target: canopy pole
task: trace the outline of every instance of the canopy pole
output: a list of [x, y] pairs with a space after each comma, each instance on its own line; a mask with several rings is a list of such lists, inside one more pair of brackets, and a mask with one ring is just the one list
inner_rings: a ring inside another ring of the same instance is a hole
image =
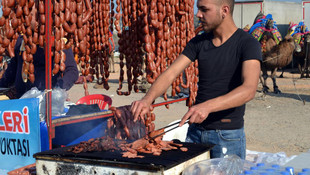
[[45, 93], [46, 101], [45, 105], [46, 109], [46, 121], [48, 129], [49, 143], [49, 149], [52, 149], [53, 128], [52, 125], [52, 91], [51, 93], [52, 88], [51, 79], [52, 79], [51, 68], [52, 63], [51, 54], [51, 48], [53, 40], [52, 35], [52, 14], [51, 16], [52, 8], [52, 4], [50, 0], [45, 0], [45, 16], [46, 20], [45, 27], [45, 82], [46, 80], [45, 85], [46, 95]]

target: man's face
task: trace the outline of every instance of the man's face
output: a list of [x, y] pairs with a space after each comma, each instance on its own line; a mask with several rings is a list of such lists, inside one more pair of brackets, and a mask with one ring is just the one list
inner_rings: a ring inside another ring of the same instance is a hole
[[223, 20], [221, 12], [221, 4], [217, 1], [219, 0], [198, 0], [197, 3], [198, 11], [196, 15], [199, 19], [200, 20], [203, 27], [204, 31], [209, 32], [214, 30], [221, 24]]

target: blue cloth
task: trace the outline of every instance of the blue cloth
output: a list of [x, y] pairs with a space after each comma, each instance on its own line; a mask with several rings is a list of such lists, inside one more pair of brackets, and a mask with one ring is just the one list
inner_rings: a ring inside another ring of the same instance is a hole
[[[101, 118], [99, 119], [89, 120], [81, 122], [70, 124], [63, 125], [55, 127], [55, 137], [52, 141], [53, 143], [56, 147], [61, 145], [68, 146], [75, 144], [77, 144], [83, 141], [87, 141], [92, 138], [97, 138], [101, 137], [105, 135], [105, 130], [107, 126], [107, 119], [109, 118]], [[41, 121], [40, 124], [41, 147], [41, 151], [49, 150], [49, 146], [48, 129], [45, 121]], [[71, 117], [67, 115], [63, 116], [54, 116], [53, 115], [52, 120], [69, 117]], [[104, 111], [108, 111], [106, 110], [101, 110], [101, 112]], [[87, 113], [91, 113], [93, 112], [89, 112]]]
[[252, 33], [256, 28], [261, 27], [263, 26], [263, 22], [259, 22], [255, 24], [250, 28], [251, 29], [247, 32]]
[[[37, 87], [40, 90], [45, 90], [45, 53], [44, 48], [37, 46], [37, 52], [33, 56], [34, 71], [35, 79], [34, 83], [32, 83], [28, 80], [25, 84], [23, 81], [22, 76], [22, 68], [23, 62], [22, 55], [23, 51], [19, 51], [23, 40], [22, 36], [19, 36], [14, 49], [15, 57], [13, 57], [8, 65], [8, 67], [3, 76], [0, 80], [0, 87], [10, 87], [15, 86], [16, 90], [16, 98], [20, 98], [22, 95], [33, 87]], [[79, 74], [76, 63], [74, 57], [72, 49], [69, 49], [63, 50], [66, 55], [66, 59], [65, 62], [66, 68], [64, 72], [62, 78], [60, 71], [52, 77], [52, 88], [58, 87], [68, 90], [73, 86], [75, 82], [78, 78]], [[53, 68], [54, 63], [53, 61], [52, 66], [52, 70]]]
[[211, 159], [214, 158], [222, 158], [226, 155], [236, 155], [240, 157], [241, 159], [245, 159], [246, 153], [246, 141], [245, 137], [244, 128], [232, 130], [206, 130], [197, 124], [191, 124], [188, 129], [187, 137], [186, 138], [186, 142], [195, 143], [211, 144], [216, 146], [211, 149], [210, 154]]
[[49, 145], [48, 130], [46, 124], [46, 122], [40, 122], [40, 135], [41, 147], [41, 151], [44, 151], [49, 150]]
[[[268, 20], [273, 20], [272, 14], [267, 14], [265, 18], [261, 18], [260, 21], [260, 22], [255, 23], [250, 29], [248, 32], [251, 33], [257, 28], [260, 27], [264, 27], [264, 29]], [[273, 21], [273, 27], [274, 29], [278, 29], [275, 21]]]
[[[41, 121], [40, 124], [40, 137], [41, 147], [41, 151], [44, 151], [49, 150], [49, 141], [48, 130], [47, 125], [45, 121]], [[54, 120], [58, 118], [64, 117], [68, 117], [66, 116], [59, 116], [55, 117], [52, 117], [52, 120]]]
[[296, 27], [294, 31], [291, 35], [292, 36], [296, 34], [297, 33], [303, 33], [302, 28], [301, 30], [302, 25], [304, 27], [306, 27], [305, 32], [309, 32], [308, 28], [305, 26], [304, 22], [299, 22], [298, 26]]

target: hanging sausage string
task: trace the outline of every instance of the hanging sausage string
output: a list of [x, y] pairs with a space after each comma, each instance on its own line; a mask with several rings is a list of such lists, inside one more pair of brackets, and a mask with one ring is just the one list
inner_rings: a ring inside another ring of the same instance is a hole
[[[109, 88], [109, 42], [110, 32], [116, 32], [118, 37], [120, 69], [119, 76], [119, 86], [117, 90], [117, 95], [130, 95], [132, 91], [139, 92], [138, 83], [138, 76], [146, 77], [148, 83], [152, 84], [160, 74], [166, 70], [182, 51], [189, 40], [194, 37], [194, 0], [80, 0], [52, 0], [53, 33], [54, 41], [52, 46], [53, 62], [52, 75], [64, 73], [66, 56], [63, 50], [72, 47], [74, 54], [74, 58], [78, 65], [81, 72], [81, 76], [95, 76], [98, 84], [103, 86], [107, 91]], [[19, 36], [22, 35], [24, 42], [24, 50], [22, 54], [23, 62], [23, 78], [25, 82], [28, 81], [34, 82], [35, 78], [34, 74], [33, 55], [36, 51], [38, 47], [44, 47], [45, 39], [45, 0], [2, 0], [1, 4], [4, 15], [0, 18], [0, 63], [2, 62], [3, 56], [14, 57], [14, 47]], [[179, 75], [171, 85], [171, 96], [176, 96], [176, 93], [180, 93], [182, 88], [189, 89], [189, 97], [187, 105], [191, 106], [194, 102], [197, 90], [198, 70], [196, 61], [186, 68], [184, 72]], [[89, 94], [87, 87], [86, 80], [84, 77], [84, 83], [85, 95]], [[126, 78], [127, 82], [127, 90], [123, 90], [123, 85]], [[35, 17], [30, 13], [35, 7], [36, 11]], [[36, 18], [36, 24], [32, 27], [33, 18]], [[163, 94], [166, 101], [168, 97], [167, 92]]]

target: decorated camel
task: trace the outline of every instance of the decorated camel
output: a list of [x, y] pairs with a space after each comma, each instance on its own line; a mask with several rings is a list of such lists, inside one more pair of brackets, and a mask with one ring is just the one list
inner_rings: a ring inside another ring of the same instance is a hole
[[262, 65], [262, 74], [261, 81], [263, 85], [263, 92], [266, 93], [269, 89], [266, 82], [268, 75], [267, 71], [270, 70], [271, 74], [270, 76], [273, 82], [273, 88], [275, 94], [281, 93], [276, 83], [276, 73], [278, 69], [286, 66], [292, 61], [294, 49], [295, 49], [295, 44], [292, 36], [286, 35], [283, 40], [279, 32], [275, 22], [274, 22], [271, 13], [265, 16], [260, 12], [255, 19], [253, 26], [247, 31], [251, 34], [261, 43], [263, 60]]
[[303, 22], [301, 22], [298, 24], [290, 23], [288, 33], [289, 34], [292, 36], [297, 46], [294, 53], [294, 58], [296, 61], [297, 62], [299, 71], [301, 75], [300, 78], [310, 78], [310, 32]]

